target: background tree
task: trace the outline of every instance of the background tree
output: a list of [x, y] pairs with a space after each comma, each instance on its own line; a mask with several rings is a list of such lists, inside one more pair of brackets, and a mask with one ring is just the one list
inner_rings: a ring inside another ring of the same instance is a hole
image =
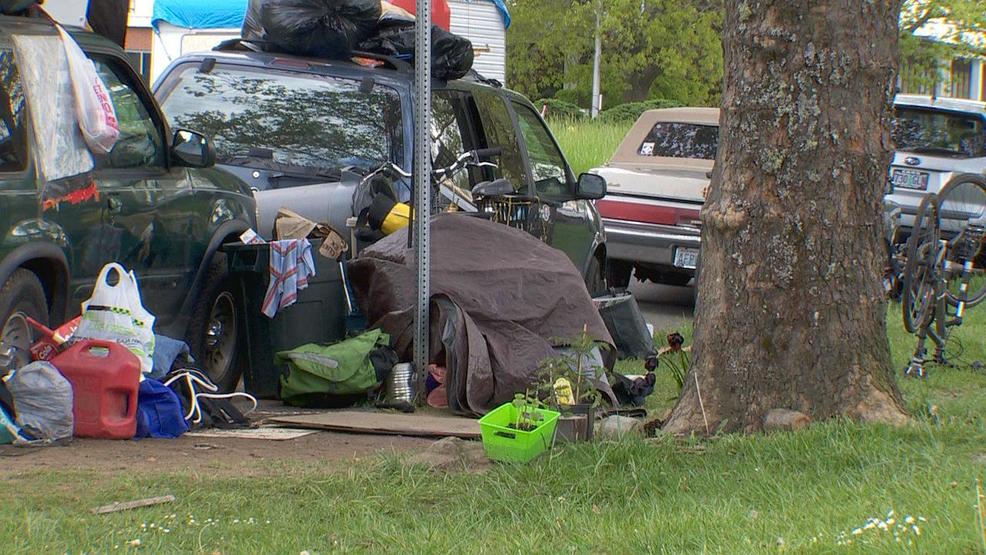
[[[719, 31], [721, 20], [721, 0], [604, 0], [603, 5], [602, 93], [605, 107], [627, 102], [663, 97], [682, 104], [713, 105], [718, 103], [722, 69], [722, 58]], [[554, 97], [588, 107], [591, 88], [593, 36], [595, 23], [595, 4], [588, 0], [517, 0], [510, 5], [513, 21], [508, 34], [507, 83], [532, 98]]]
[[883, 252], [880, 236], [883, 189], [892, 148], [889, 132], [897, 66], [899, 0], [743, 0], [726, 4], [723, 40], [725, 67], [720, 148], [708, 199], [702, 214], [703, 255], [694, 343], [694, 364], [665, 429], [672, 432], [761, 429], [763, 416], [773, 408], [795, 409], [820, 419], [843, 415], [866, 421], [904, 422], [905, 414], [892, 369], [886, 329], [886, 306], [880, 281]]

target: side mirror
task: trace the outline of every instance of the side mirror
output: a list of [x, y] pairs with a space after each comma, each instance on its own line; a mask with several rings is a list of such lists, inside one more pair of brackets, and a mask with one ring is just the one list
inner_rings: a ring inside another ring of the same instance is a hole
[[212, 167], [215, 163], [216, 157], [214, 148], [210, 140], [205, 136], [196, 132], [184, 129], [177, 129], [174, 134], [171, 150], [172, 159], [184, 166], [198, 168]]
[[607, 189], [607, 184], [605, 178], [599, 175], [590, 173], [583, 173], [579, 176], [576, 188], [576, 198], [590, 200], [602, 199], [606, 195]]

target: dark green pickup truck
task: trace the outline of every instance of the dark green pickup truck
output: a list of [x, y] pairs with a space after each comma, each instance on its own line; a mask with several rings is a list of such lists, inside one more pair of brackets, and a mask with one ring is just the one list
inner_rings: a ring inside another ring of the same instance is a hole
[[235, 177], [211, 167], [216, 156], [209, 140], [195, 132], [170, 129], [151, 93], [128, 64], [123, 50], [99, 36], [77, 29], [70, 32], [92, 61], [110, 93], [122, 131], [116, 144], [107, 155], [93, 155], [85, 147], [73, 116], [65, 53], [55, 28], [45, 20], [22, 17], [0, 17], [0, 285], [0, 371], [24, 362], [33, 337], [25, 315], [55, 326], [78, 314], [103, 264], [115, 261], [136, 272], [145, 307], [157, 317], [155, 332], [188, 341], [199, 361], [217, 382], [228, 388], [237, 377], [237, 306], [219, 246], [255, 225], [255, 204], [249, 188]]

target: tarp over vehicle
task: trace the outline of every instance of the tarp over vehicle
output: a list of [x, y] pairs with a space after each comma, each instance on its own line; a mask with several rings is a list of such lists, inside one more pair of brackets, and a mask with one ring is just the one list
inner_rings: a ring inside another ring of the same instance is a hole
[[[430, 360], [446, 361], [449, 405], [455, 412], [481, 414], [513, 398], [513, 393], [525, 391], [534, 381], [540, 360], [555, 354], [554, 347], [564, 343], [564, 339], [578, 336], [585, 325], [591, 338], [610, 345], [614, 344], [586, 289], [581, 275], [566, 255], [522, 231], [474, 217], [462, 215], [440, 215], [433, 220], [431, 228], [431, 277], [432, 309]], [[351, 284], [370, 325], [381, 327], [394, 338], [395, 348], [404, 361], [410, 358], [413, 335], [413, 310], [415, 299], [415, 259], [413, 249], [407, 249], [407, 227], [369, 246], [351, 265]], [[604, 383], [604, 393], [611, 393]]]

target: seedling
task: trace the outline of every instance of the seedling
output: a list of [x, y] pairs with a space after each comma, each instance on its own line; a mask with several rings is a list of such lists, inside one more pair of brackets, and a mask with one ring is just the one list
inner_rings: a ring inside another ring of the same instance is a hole
[[532, 431], [537, 428], [544, 419], [544, 416], [536, 410], [544, 407], [543, 403], [529, 391], [516, 394], [512, 403], [516, 409], [516, 415], [514, 421], [511, 425], [514, 429], [525, 431]]

